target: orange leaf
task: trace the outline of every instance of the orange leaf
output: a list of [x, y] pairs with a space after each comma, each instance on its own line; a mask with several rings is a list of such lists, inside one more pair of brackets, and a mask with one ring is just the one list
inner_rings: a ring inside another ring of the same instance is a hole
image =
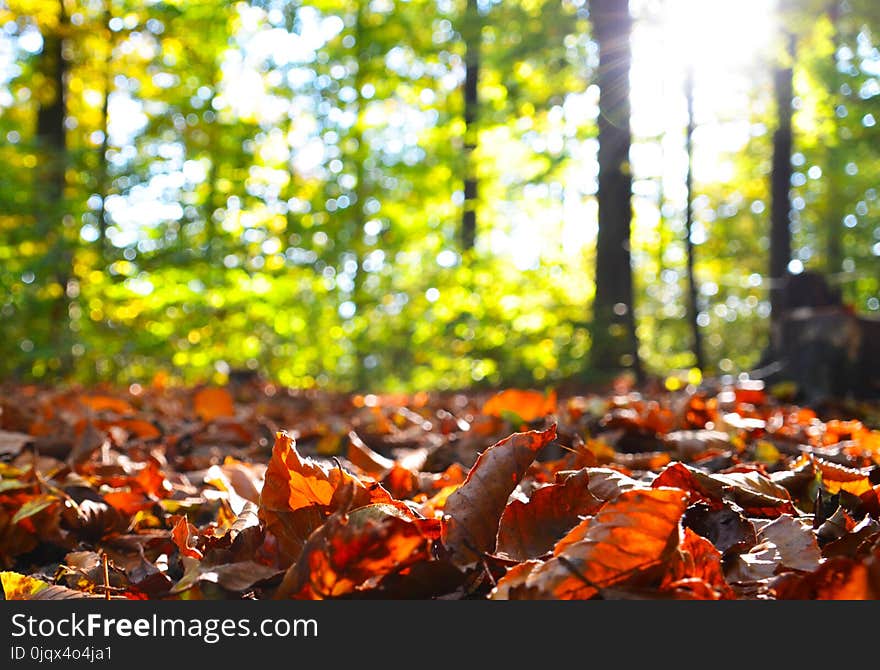
[[375, 503], [386, 503], [400, 508], [410, 515], [414, 516], [403, 503], [397, 501], [378, 483], [366, 484], [340, 467], [328, 468], [308, 458], [301, 457], [296, 448], [294, 440], [284, 432], [278, 432], [261, 493], [259, 515], [269, 531], [278, 539], [284, 561], [288, 563], [295, 561], [310, 534], [323, 523], [329, 515], [340, 507], [340, 496], [346, 484], [352, 486], [352, 509]]
[[557, 408], [557, 396], [555, 390], [546, 395], [536, 391], [513, 389], [509, 389], [500, 392], [491, 397], [483, 406], [482, 413], [489, 416], [502, 417], [506, 414], [511, 413], [516, 415], [523, 421], [527, 423], [540, 419], [549, 414], [555, 413]]
[[807, 574], [787, 573], [778, 579], [773, 589], [776, 598], [782, 600], [875, 600], [880, 598], [880, 593], [872, 582], [870, 571], [866, 564], [844, 557], [836, 557], [828, 560], [815, 571]]
[[684, 590], [690, 593], [692, 598], [711, 599], [734, 599], [735, 595], [724, 577], [720, 553], [711, 542], [685, 527], [684, 537], [660, 589], [673, 590]]
[[276, 596], [318, 599], [337, 597], [375, 586], [381, 578], [393, 572], [398, 572], [417, 561], [424, 561], [430, 559], [430, 540], [422, 534], [419, 525], [401, 516], [395, 508], [380, 504], [366, 506], [346, 515], [335, 514], [319, 529], [312, 534], [296, 564], [290, 568]]
[[547, 430], [515, 433], [490, 447], [480, 455], [470, 470], [463, 484], [448, 497], [444, 509], [442, 541], [456, 564], [467, 565], [479, 560], [483, 552], [494, 552], [499, 522], [511, 494], [540, 450], [556, 437], [556, 424]]
[[232, 396], [226, 389], [222, 388], [209, 387], [200, 390], [193, 396], [194, 412], [204, 421], [209, 422], [221, 417], [232, 417], [236, 414]]
[[872, 485], [867, 475], [858, 469], [849, 468], [818, 458], [814, 458], [814, 462], [821, 474], [823, 487], [830, 493], [834, 494], [844, 490], [856, 496], [860, 496], [872, 490]]
[[594, 514], [603, 503], [591, 494], [588, 487], [589, 476], [586, 468], [565, 477], [560, 483], [548, 485], [535, 491], [527, 503], [515, 500], [507, 505], [500, 520], [497, 551], [502, 552], [517, 560], [536, 558], [552, 549], [555, 543], [572, 528], [580, 522], [582, 516]]
[[153, 501], [149, 500], [143, 493], [131, 491], [112, 491], [102, 495], [104, 500], [113, 508], [131, 516], [140, 511], [147, 509], [153, 505]]
[[100, 395], [94, 395], [90, 396], [81, 396], [80, 401], [95, 412], [106, 411], [110, 411], [122, 415], [134, 414], [135, 410], [128, 402], [116, 397]]
[[583, 540], [571, 544], [545, 563], [535, 564], [524, 579], [521, 571], [514, 573], [518, 586], [511, 590], [507, 575], [499, 581], [494, 598], [542, 597], [556, 599], [589, 599], [599, 594], [602, 589], [633, 583], [655, 583], [665, 563], [679, 546], [680, 520], [687, 505], [687, 493], [679, 489], [659, 488], [623, 492], [614, 500], [607, 503], [588, 524]]
[[181, 555], [201, 560], [204, 556], [202, 552], [195, 547], [197, 541], [198, 531], [195, 526], [189, 523], [185, 516], [181, 516], [172, 529], [172, 540], [179, 550]]

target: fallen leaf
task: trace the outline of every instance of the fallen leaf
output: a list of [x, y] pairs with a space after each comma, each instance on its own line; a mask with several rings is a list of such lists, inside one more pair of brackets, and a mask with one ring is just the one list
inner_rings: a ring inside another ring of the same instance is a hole
[[744, 509], [745, 513], [751, 516], [774, 518], [782, 514], [797, 514], [789, 493], [785, 488], [775, 483], [769, 478], [756, 471], [708, 474], [679, 462], [674, 462], [665, 468], [652, 483], [652, 487], [674, 487], [683, 489], [692, 493], [693, 502], [705, 501], [717, 505], [726, 500], [731, 500]]
[[757, 535], [754, 525], [740, 513], [725, 505], [720, 508], [714, 508], [702, 503], [698, 503], [689, 507], [685, 513], [683, 521], [685, 526], [710, 541], [715, 548], [723, 554], [732, 550], [745, 551], [757, 544]]
[[463, 566], [477, 562], [485, 552], [492, 553], [495, 549], [499, 522], [511, 494], [540, 450], [556, 437], [556, 425], [544, 431], [531, 431], [514, 434], [493, 445], [480, 455], [470, 470], [464, 482], [447, 499], [444, 507], [442, 542], [454, 563]]
[[232, 396], [226, 389], [217, 387], [207, 387], [197, 392], [193, 397], [194, 413], [206, 422], [213, 421], [218, 418], [235, 416], [235, 408]]
[[12, 524], [18, 523], [35, 515], [55, 504], [60, 501], [57, 495], [51, 494], [42, 494], [32, 498], [22, 505], [12, 518]]
[[340, 506], [339, 496], [346, 486], [352, 485], [352, 509], [375, 503], [386, 503], [408, 509], [404, 504], [394, 500], [379, 483], [366, 484], [340, 467], [328, 468], [310, 459], [301, 457], [296, 448], [295, 441], [285, 433], [277, 433], [272, 456], [268, 465], [260, 498], [259, 516], [269, 531], [278, 539], [284, 563], [289, 564], [295, 562], [307, 539]]
[[50, 585], [46, 582], [14, 572], [4, 571], [0, 573], [0, 579], [6, 600], [29, 600], [40, 591], [47, 588]]
[[780, 556], [780, 565], [786, 568], [803, 571], [813, 571], [818, 567], [822, 559], [817, 540], [809, 525], [787, 514], [782, 515], [762, 527], [758, 534], [759, 539], [766, 539], [772, 542], [778, 549]]
[[640, 482], [619, 471], [608, 468], [588, 468], [589, 487], [592, 494], [601, 500], [612, 500], [624, 492], [635, 489], [649, 488], [649, 485]]
[[136, 410], [126, 401], [120, 398], [106, 395], [92, 395], [90, 396], [81, 396], [80, 401], [91, 410], [95, 412], [109, 411], [121, 415], [126, 415], [135, 414]]
[[25, 446], [35, 440], [31, 435], [24, 433], [0, 430], [0, 455], [4, 455], [12, 457], [17, 456]]
[[186, 516], [181, 516], [175, 524], [172, 530], [172, 538], [182, 556], [197, 559], [202, 559], [204, 555], [200, 550], [195, 547], [198, 535], [198, 530], [191, 524], [187, 520]]
[[550, 551], [556, 542], [581, 521], [582, 516], [594, 514], [603, 503], [590, 493], [588, 471], [584, 469], [566, 476], [558, 483], [542, 487], [535, 491], [527, 502], [515, 500], [509, 503], [505, 509], [500, 521], [498, 533], [497, 551], [517, 560], [536, 558]]
[[514, 389], [507, 389], [492, 396], [483, 406], [481, 412], [486, 415], [504, 418], [512, 414], [522, 422], [529, 423], [545, 417], [556, 412], [557, 406], [557, 399], [556, 392], [552, 391], [546, 395], [537, 391]]
[[[607, 503], [589, 522], [583, 540], [571, 544], [544, 563], [533, 564], [525, 578], [522, 571], [517, 571], [504, 577], [497, 585], [493, 598], [505, 593], [515, 595], [517, 590], [555, 599], [589, 599], [598, 596], [602, 589], [633, 583], [655, 582], [662, 577], [664, 565], [679, 545], [681, 517], [687, 505], [687, 493], [679, 489], [658, 488], [645, 490], [633, 490], [622, 493], [614, 500]], [[512, 589], [504, 582], [509, 579], [517, 581], [518, 589]]]
[[880, 598], [880, 592], [875, 581], [873, 581], [867, 565], [848, 558], [838, 557], [829, 559], [815, 571], [805, 575], [797, 573], [787, 573], [779, 578], [772, 588], [776, 599], [785, 600], [875, 600]]
[[685, 527], [684, 535], [677, 552], [671, 560], [662, 584], [659, 590], [684, 591], [689, 598], [707, 599], [735, 599], [735, 594], [725, 579], [721, 561], [721, 554], [710, 541]]

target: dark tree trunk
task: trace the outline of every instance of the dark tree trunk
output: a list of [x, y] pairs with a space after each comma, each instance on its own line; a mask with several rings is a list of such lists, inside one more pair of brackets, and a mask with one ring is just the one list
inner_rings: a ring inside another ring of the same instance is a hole
[[788, 35], [787, 40], [786, 62], [777, 67], [774, 73], [774, 90], [777, 108], [777, 127], [773, 136], [773, 148], [771, 182], [770, 260], [769, 266], [771, 311], [771, 328], [774, 333], [778, 330], [777, 326], [782, 315], [784, 282], [791, 257], [791, 248], [790, 215], [791, 209], [790, 190], [792, 173], [791, 158], [793, 142], [792, 135], [792, 115], [794, 36]]
[[42, 194], [37, 216], [38, 234], [48, 241], [48, 253], [51, 276], [47, 279], [58, 286], [53, 291], [55, 296], [49, 309], [49, 344], [52, 350], [49, 366], [62, 374], [69, 372], [72, 364], [70, 342], [68, 284], [71, 277], [72, 257], [66, 238], [64, 222], [64, 198], [67, 155], [65, 120], [66, 112], [66, 81], [68, 66], [64, 53], [64, 40], [70, 23], [63, 2], [59, 1], [59, 21], [54, 31], [44, 35], [44, 45], [39, 66], [51, 88], [51, 97], [39, 107], [37, 115], [36, 138], [42, 159], [41, 168], [37, 170], [37, 192]]
[[[827, 274], [841, 272], [843, 256], [841, 222], [841, 205], [843, 198], [840, 192], [840, 176], [845, 160], [839, 143], [840, 137], [835, 124], [834, 137], [830, 138], [827, 145], [826, 173], [825, 178], [827, 186], [825, 201], [827, 214], [826, 263]], [[841, 77], [837, 66], [837, 49], [840, 39], [839, 23], [841, 6], [840, 0], [832, 0], [827, 13], [832, 26], [832, 42], [835, 47], [831, 65], [830, 96], [835, 107], [840, 96]]]
[[465, 45], [464, 117], [465, 125], [464, 150], [464, 200], [460, 235], [462, 250], [467, 251], [474, 247], [476, 239], [476, 210], [478, 194], [478, 183], [474, 161], [474, 155], [477, 145], [477, 120], [479, 108], [478, 87], [480, 68], [481, 23], [476, 0], [468, 0], [462, 33]]
[[592, 367], [599, 372], [630, 368], [641, 378], [641, 372], [634, 318], [633, 279], [630, 248], [632, 175], [629, 160], [631, 141], [629, 89], [632, 20], [629, 13], [629, 2], [621, 0], [593, 0], [591, 11], [594, 38], [599, 48], [599, 144], [598, 211], [599, 227], [597, 240], [591, 359]]
[[702, 338], [698, 320], [698, 295], [697, 284], [694, 270], [695, 258], [695, 249], [692, 241], [693, 215], [693, 135], [695, 126], [693, 104], [693, 69], [689, 66], [686, 73], [685, 90], [688, 117], [685, 142], [688, 161], [686, 179], [685, 235], [688, 293], [688, 302], [689, 318], [692, 335], [692, 345], [696, 367], [702, 371], [705, 367]]
[[107, 154], [109, 147], [109, 99], [113, 86], [113, 51], [115, 47], [115, 40], [109, 26], [112, 18], [112, 0], [106, 0], [103, 25], [107, 35], [107, 52], [104, 65], [104, 95], [101, 112], [102, 128], [102, 139], [99, 149], [98, 187], [101, 203], [97, 216], [98, 216], [99, 237], [98, 241], [100, 257], [106, 260], [108, 256], [107, 225], [108, 227], [106, 204], [106, 200], [109, 193], [110, 184]]

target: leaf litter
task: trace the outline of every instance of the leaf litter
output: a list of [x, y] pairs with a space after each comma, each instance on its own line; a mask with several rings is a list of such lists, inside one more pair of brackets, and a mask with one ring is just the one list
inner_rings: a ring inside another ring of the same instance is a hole
[[551, 599], [880, 599], [880, 433], [872, 406], [801, 407], [775, 397], [755, 384], [647, 391], [571, 392], [514, 389], [452, 393], [360, 395], [286, 389], [253, 377], [243, 385], [184, 388], [159, 383], [120, 390], [0, 386], [0, 574], [5, 599]]

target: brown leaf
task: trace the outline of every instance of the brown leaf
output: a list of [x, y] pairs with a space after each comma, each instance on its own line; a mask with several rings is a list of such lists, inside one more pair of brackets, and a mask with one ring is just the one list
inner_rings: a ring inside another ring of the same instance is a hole
[[558, 540], [581, 521], [582, 516], [594, 514], [603, 503], [592, 495], [588, 487], [589, 477], [587, 468], [563, 477], [561, 482], [537, 489], [532, 495], [528, 502], [512, 501], [506, 507], [500, 521], [498, 535], [497, 551], [518, 560], [536, 558], [550, 551]]
[[642, 488], [649, 488], [649, 486], [640, 482], [617, 470], [609, 468], [588, 468], [589, 487], [592, 494], [601, 500], [612, 500], [625, 491]]
[[463, 484], [450, 495], [444, 506], [442, 541], [453, 562], [462, 566], [471, 564], [479, 560], [483, 553], [492, 553], [495, 549], [499, 522], [511, 494], [540, 450], [556, 437], [556, 425], [546, 430], [515, 433], [490, 447], [480, 455], [470, 470]]
[[698, 503], [689, 507], [684, 516], [684, 525], [711, 542], [714, 547], [723, 554], [733, 550], [743, 551], [749, 549], [757, 543], [757, 537], [754, 525], [739, 513], [727, 506], [719, 508], [714, 508], [702, 503]]
[[[599, 595], [602, 589], [630, 583], [656, 582], [663, 573], [663, 566], [679, 545], [680, 521], [687, 504], [687, 493], [678, 489], [658, 488], [624, 492], [608, 503], [590, 520], [583, 540], [571, 544], [545, 563], [534, 565], [524, 578], [522, 570], [518, 570], [499, 581], [494, 597], [507, 593], [527, 592], [529, 597], [537, 596], [558, 599], [588, 599]], [[516, 582], [516, 588], [509, 589], [508, 579]]]
[[26, 445], [33, 441], [33, 438], [30, 434], [0, 430], [0, 455], [12, 457], [17, 456]]
[[727, 564], [726, 575], [729, 582], [753, 582], [767, 579], [785, 570], [795, 570], [807, 572], [815, 570], [821, 562], [821, 554], [815, 536], [809, 526], [803, 522], [788, 515], [782, 515], [758, 528], [757, 538], [758, 543], [748, 552], [737, 555]]
[[717, 506], [725, 500], [731, 500], [744, 509], [745, 513], [751, 516], [774, 518], [782, 514], [797, 514], [788, 491], [757, 471], [709, 474], [676, 461], [666, 467], [652, 483], [652, 487], [677, 487], [692, 493], [692, 502], [706, 501]]
[[135, 413], [135, 409], [125, 400], [113, 396], [103, 395], [92, 395], [90, 396], [81, 396], [80, 401], [90, 409], [95, 412], [107, 411], [121, 415], [130, 415]]
[[378, 479], [384, 477], [395, 465], [395, 461], [386, 458], [372, 449], [366, 444], [362, 440], [355, 431], [350, 431], [348, 435], [349, 439], [349, 444], [347, 453], [347, 457], [350, 462], [366, 474]]
[[241, 561], [237, 562], [207, 566], [202, 565], [199, 571], [197, 581], [204, 581], [216, 583], [223, 588], [229, 591], [241, 593], [249, 589], [258, 583], [280, 576], [281, 572], [277, 569], [252, 561]]
[[765, 539], [771, 541], [778, 549], [780, 556], [780, 564], [786, 568], [804, 571], [813, 571], [818, 567], [821, 561], [821, 553], [816, 538], [809, 525], [789, 515], [782, 515], [762, 527], [758, 534], [759, 540]]

